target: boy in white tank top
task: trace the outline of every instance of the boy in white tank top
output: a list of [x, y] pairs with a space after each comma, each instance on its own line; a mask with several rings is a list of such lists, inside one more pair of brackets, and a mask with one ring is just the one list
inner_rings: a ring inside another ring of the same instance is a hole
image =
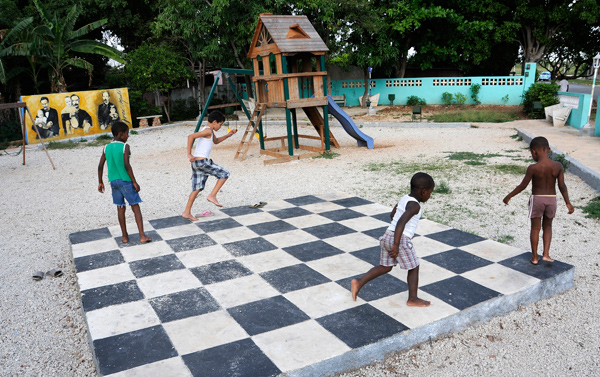
[[[207, 196], [207, 200], [219, 207], [223, 207], [218, 201], [216, 196], [223, 185], [230, 175], [229, 171], [213, 162], [209, 157], [213, 144], [218, 144], [231, 136], [237, 132], [237, 130], [232, 130], [223, 136], [218, 137], [213, 133], [220, 129], [225, 120], [224, 115], [218, 111], [212, 111], [207, 118], [208, 124], [196, 132], [188, 136], [187, 149], [187, 155], [191, 164], [192, 172], [192, 191], [189, 196], [187, 204], [182, 216], [183, 217], [196, 222], [198, 218], [192, 215], [191, 210], [196, 198], [203, 189], [209, 176], [213, 176], [218, 179], [211, 193]], [[192, 145], [197, 138], [198, 140], [193, 153], [192, 152]], [[206, 215], [211, 213], [207, 210]]]
[[422, 213], [421, 203], [425, 202], [430, 198], [435, 186], [433, 178], [426, 173], [418, 172], [411, 178], [411, 194], [403, 196], [393, 209], [390, 215], [392, 221], [385, 233], [380, 239], [381, 252], [380, 257], [380, 265], [372, 268], [360, 278], [351, 280], [351, 291], [354, 302], [362, 286], [371, 280], [387, 273], [395, 266], [399, 264], [402, 269], [408, 270], [407, 280], [408, 286], [407, 306], [425, 307], [429, 306], [430, 302], [417, 297], [419, 272], [419, 261], [411, 241], [413, 237]]

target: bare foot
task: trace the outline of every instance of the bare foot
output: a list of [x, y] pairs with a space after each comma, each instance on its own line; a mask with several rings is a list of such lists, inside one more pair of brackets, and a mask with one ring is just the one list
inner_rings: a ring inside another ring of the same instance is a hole
[[192, 221], [196, 221], [199, 219], [195, 217], [190, 214], [188, 214], [184, 213], [183, 215], [182, 213], [182, 217], [188, 219]]
[[216, 197], [214, 197], [208, 196], [207, 198], [207, 202], [208, 201], [214, 204], [219, 207], [224, 207], [217, 201]]
[[539, 259], [535, 259], [534, 261], [534, 259], [530, 259], [530, 263], [534, 265], [538, 265], [539, 261]]
[[140, 237], [140, 240], [142, 244], [151, 242], [153, 240], [149, 237], [145, 236], [144, 237]]
[[542, 257], [542, 259], [543, 261], [551, 263], [554, 262], [554, 259], [553, 259], [549, 257], [544, 257], [546, 256]]
[[122, 237], [122, 242], [124, 243], [128, 243], [128, 234], [124, 234]]
[[354, 302], [355, 300], [356, 302], [357, 296], [361, 288], [357, 279], [353, 279], [351, 282], [351, 291]]
[[407, 302], [407, 306], [418, 307], [426, 307], [430, 306], [431, 302], [429, 301], [423, 300], [419, 298], [418, 298], [411, 300], [409, 299]]

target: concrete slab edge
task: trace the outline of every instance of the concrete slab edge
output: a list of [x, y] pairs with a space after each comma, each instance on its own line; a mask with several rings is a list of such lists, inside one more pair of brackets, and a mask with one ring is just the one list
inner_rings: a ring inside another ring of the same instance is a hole
[[[569, 163], [567, 170], [568, 173], [572, 173], [580, 178], [587, 184], [595, 190], [600, 192], [600, 174], [592, 170], [580, 162], [573, 158], [566, 155], [558, 149], [551, 146], [552, 156], [561, 155], [565, 155], [565, 158]], [[534, 136], [523, 130], [517, 129], [518, 136], [520, 136], [523, 140], [529, 144], [535, 136]]]
[[[76, 287], [79, 294], [79, 299], [80, 309], [81, 313], [86, 325], [86, 334], [88, 341], [88, 345], [89, 345], [95, 367], [98, 376], [102, 376], [100, 369], [99, 362], [97, 358], [96, 354], [94, 350], [93, 340], [89, 331], [90, 327], [89, 325], [87, 316], [83, 306], [82, 296], [78, 278], [76, 278]], [[73, 270], [77, 276], [77, 273], [74, 264], [73, 244], [70, 244], [71, 260], [73, 264]]]
[[566, 291], [573, 287], [574, 267], [551, 278], [541, 281], [540, 283], [510, 295], [502, 295], [422, 327], [400, 333], [373, 344], [362, 347], [330, 359], [293, 371], [281, 374], [287, 377], [310, 377], [331, 376], [337, 373], [354, 369], [376, 362], [383, 361], [390, 353], [405, 350], [429, 340], [465, 330], [468, 326], [486, 322], [494, 317], [504, 315], [511, 311], [517, 310], [521, 306], [528, 305]]

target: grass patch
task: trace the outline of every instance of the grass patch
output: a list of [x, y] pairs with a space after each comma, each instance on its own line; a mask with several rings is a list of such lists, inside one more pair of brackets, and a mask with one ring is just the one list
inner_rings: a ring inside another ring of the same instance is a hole
[[114, 137], [108, 134], [102, 134], [97, 137], [96, 140], [107, 140], [112, 141]]
[[339, 157], [340, 155], [339, 153], [328, 151], [326, 151], [317, 156], [314, 156], [313, 159], [320, 158], [328, 159], [332, 159], [336, 157]]
[[445, 181], [441, 181], [440, 183], [436, 185], [434, 191], [432, 192], [439, 194], [448, 194], [452, 193], [452, 190], [449, 186]]
[[484, 158], [498, 157], [503, 156], [495, 153], [479, 154], [471, 152], [456, 152], [451, 154], [447, 156], [449, 160], [480, 160]]
[[389, 163], [368, 163], [364, 169], [366, 171], [379, 172], [383, 171], [397, 174], [423, 172], [437, 172], [453, 168], [450, 164], [442, 162], [410, 162], [394, 161]]
[[[509, 136], [513, 139], [518, 140], [516, 141], [521, 141], [523, 140], [522, 137], [517, 134], [516, 134]], [[529, 148], [528, 146], [527, 149]]]
[[519, 119], [519, 116], [516, 111], [506, 112], [487, 110], [481, 110], [477, 111], [473, 110], [467, 110], [463, 111], [454, 111], [436, 114], [433, 115], [433, 121], [442, 123], [447, 122], [475, 122], [498, 123], [513, 121]]
[[586, 206], [582, 207], [582, 211], [586, 214], [586, 218], [589, 218], [600, 219], [600, 197], [597, 197], [590, 200]]
[[523, 175], [526, 173], [527, 167], [519, 165], [509, 164], [502, 164], [500, 165], [493, 165], [494, 169], [495, 169], [500, 172], [508, 174]]
[[99, 138], [89, 141], [82, 138], [76, 141], [75, 140], [61, 141], [51, 141], [46, 145], [47, 149], [52, 150], [73, 149], [83, 147], [92, 147], [103, 146], [111, 142], [113, 139], [112, 137], [104, 138]]
[[487, 163], [483, 161], [469, 160], [470, 161], [465, 161], [465, 164], [473, 166], [487, 165]]
[[503, 243], [506, 244], [514, 240], [514, 236], [508, 235], [503, 235], [498, 237], [497, 242]]

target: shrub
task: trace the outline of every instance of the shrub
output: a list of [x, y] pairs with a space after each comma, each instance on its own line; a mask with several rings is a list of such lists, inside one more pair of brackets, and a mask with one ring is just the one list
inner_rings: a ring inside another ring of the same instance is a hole
[[407, 97], [407, 105], [410, 106], [419, 106], [417, 105], [423, 106], [427, 105], [426, 102], [426, 100], [414, 95]]
[[477, 105], [481, 104], [481, 101], [480, 101], [478, 96], [481, 88], [481, 85], [479, 84], [472, 84], [470, 87], [471, 93], [471, 97], [475, 104]]
[[509, 99], [509, 94], [507, 94], [501, 98], [501, 101], [504, 102], [502, 103], [506, 105], [508, 103]]
[[186, 99], [178, 99], [174, 101], [171, 106], [171, 121], [179, 121], [192, 119], [196, 118], [199, 114], [199, 109], [197, 103], [193, 97], [189, 97]]
[[442, 92], [442, 101], [444, 105], [452, 105], [453, 103], [453, 96], [452, 94], [448, 92], [444, 92], [443, 94]]
[[586, 218], [591, 218], [600, 219], [600, 196], [589, 201], [587, 205], [582, 208], [583, 212], [586, 213]]
[[570, 164], [570, 162], [569, 162], [564, 154], [556, 154], [551, 156], [551, 159], [560, 163], [563, 165], [564, 172], [566, 172]]
[[455, 103], [459, 105], [463, 105], [466, 101], [467, 99], [466, 95], [463, 94], [459, 92], [458, 92], [454, 94], [455, 99]]
[[129, 90], [129, 95], [130, 107], [132, 119], [134, 126], [137, 126], [136, 117], [153, 115], [158, 114], [162, 114], [161, 108], [153, 105], [145, 101], [142, 97], [142, 92], [137, 90]]
[[559, 85], [552, 83], [547, 83], [539, 82], [533, 84], [523, 95], [523, 100], [522, 102], [524, 111], [532, 117], [542, 118], [546, 115], [542, 112], [536, 115], [533, 111], [533, 103], [536, 101], [540, 101], [543, 107], [550, 106], [559, 103], [557, 92], [559, 88]]

